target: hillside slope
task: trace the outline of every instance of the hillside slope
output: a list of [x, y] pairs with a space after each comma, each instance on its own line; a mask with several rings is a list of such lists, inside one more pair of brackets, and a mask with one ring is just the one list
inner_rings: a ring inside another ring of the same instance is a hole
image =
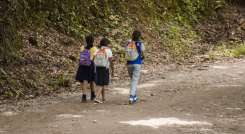
[[91, 33], [95, 34], [98, 39], [103, 36], [108, 37], [112, 42], [113, 51], [117, 59], [115, 66], [116, 79], [125, 79], [124, 66], [123, 53], [121, 45], [130, 37], [131, 32], [135, 29], [140, 29], [144, 35], [144, 41], [146, 45], [146, 56], [145, 67], [150, 70], [159, 64], [176, 63], [182, 63], [192, 60], [195, 55], [207, 53], [212, 48], [223, 43], [235, 45], [244, 42], [244, 36], [245, 25], [243, 7], [238, 7], [229, 6], [223, 1], [210, 1], [198, 0], [193, 2], [184, 0], [176, 1], [170, 1], [166, 0], [162, 1], [141, 0], [129, 1], [114, 0], [98, 1], [71, 0], [37, 1], [28, 0], [18, 1], [9, 1], [5, 0], [0, 2], [1, 8], [0, 7], [2, 17], [0, 21], [1, 44], [0, 73], [0, 99], [12, 98], [32, 98], [41, 95], [49, 95], [58, 92], [74, 90], [78, 90], [74, 80], [74, 75], [77, 65], [80, 43], [84, 35]]

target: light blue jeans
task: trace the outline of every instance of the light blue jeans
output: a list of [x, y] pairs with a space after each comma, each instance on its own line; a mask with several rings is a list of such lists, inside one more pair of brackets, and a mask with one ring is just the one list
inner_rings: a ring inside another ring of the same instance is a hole
[[128, 67], [128, 72], [131, 80], [130, 85], [130, 95], [134, 96], [136, 95], [137, 85], [139, 81], [140, 78], [141, 66], [140, 64], [129, 64]]

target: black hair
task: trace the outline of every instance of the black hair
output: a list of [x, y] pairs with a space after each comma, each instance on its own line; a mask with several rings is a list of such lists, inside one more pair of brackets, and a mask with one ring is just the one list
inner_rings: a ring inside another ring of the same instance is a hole
[[135, 30], [132, 35], [132, 40], [135, 41], [139, 41], [141, 37], [141, 32], [137, 30]]
[[93, 47], [94, 40], [94, 36], [91, 34], [87, 36], [86, 35], [85, 39], [87, 46], [86, 44], [86, 49], [89, 49]]
[[102, 38], [100, 42], [99, 48], [100, 47], [101, 48], [103, 46], [108, 46], [110, 44], [110, 40], [109, 40], [106, 38]]

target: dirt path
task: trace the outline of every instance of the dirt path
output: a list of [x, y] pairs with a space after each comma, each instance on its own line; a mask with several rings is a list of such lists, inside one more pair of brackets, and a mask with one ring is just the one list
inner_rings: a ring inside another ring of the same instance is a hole
[[140, 101], [134, 105], [127, 105], [127, 92], [128, 94], [127, 82], [110, 90], [107, 96], [108, 100], [107, 103], [99, 105], [91, 102], [84, 104], [79, 102], [79, 93], [63, 95], [55, 98], [48, 105], [44, 100], [40, 99], [44, 105], [31, 105], [18, 112], [10, 111], [9, 109], [1, 110], [0, 117], [0, 134], [92, 134], [151, 134], [241, 134], [245, 134], [245, 59], [233, 62], [218, 63], [201, 66], [197, 68], [187, 67], [180, 71], [168, 72], [161, 71], [152, 78], [148, 78], [148, 80], [142, 80], [139, 90]]

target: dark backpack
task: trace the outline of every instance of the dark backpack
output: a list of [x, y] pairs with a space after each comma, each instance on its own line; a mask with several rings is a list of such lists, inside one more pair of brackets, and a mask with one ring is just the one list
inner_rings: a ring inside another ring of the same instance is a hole
[[89, 66], [91, 65], [90, 53], [88, 49], [84, 49], [81, 53], [80, 51], [80, 65]]

